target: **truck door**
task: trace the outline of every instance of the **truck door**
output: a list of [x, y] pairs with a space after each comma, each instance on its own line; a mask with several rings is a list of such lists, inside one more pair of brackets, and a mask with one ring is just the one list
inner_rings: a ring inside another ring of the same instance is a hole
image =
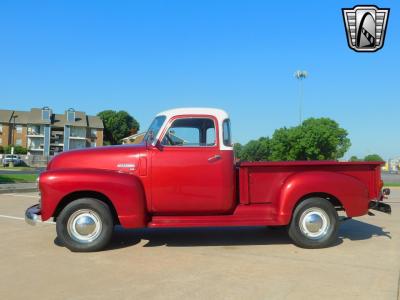
[[222, 213], [231, 209], [233, 205], [233, 189], [234, 179], [232, 157], [223, 154], [219, 146], [217, 120], [211, 116], [202, 116], [190, 117], [184, 116], [172, 118], [161, 136], [156, 146], [152, 151], [151, 179], [152, 183], [152, 211], [158, 215], [207, 214]]

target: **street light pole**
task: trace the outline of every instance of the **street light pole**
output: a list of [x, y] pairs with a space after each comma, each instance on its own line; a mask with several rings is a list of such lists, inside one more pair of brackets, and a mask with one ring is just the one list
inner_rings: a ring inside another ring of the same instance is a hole
[[294, 73], [294, 77], [299, 81], [299, 123], [301, 126], [302, 122], [302, 117], [303, 111], [302, 113], [303, 99], [303, 79], [307, 78], [308, 76], [308, 72], [303, 70], [304, 71], [302, 71], [299, 70]]
[[[12, 133], [11, 148], [11, 153], [12, 155], [14, 154], [14, 141], [16, 133], [14, 132], [16, 129], [15, 123], [16, 115], [13, 115], [13, 127], [11, 133]], [[14, 161], [13, 155], [10, 162], [9, 165], [12, 169], [14, 166]]]
[[12, 135], [12, 139], [11, 143], [13, 147], [15, 143], [15, 142], [14, 139], [15, 141], [15, 137], [16, 131], [15, 133], [16, 127], [15, 121], [16, 119], [16, 115], [13, 115], [13, 126]]

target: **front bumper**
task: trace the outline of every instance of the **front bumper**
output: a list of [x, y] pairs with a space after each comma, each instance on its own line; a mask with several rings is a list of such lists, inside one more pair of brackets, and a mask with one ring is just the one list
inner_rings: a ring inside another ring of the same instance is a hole
[[25, 221], [30, 225], [35, 225], [39, 220], [41, 213], [40, 205], [38, 204], [37, 204], [28, 208], [25, 213]]

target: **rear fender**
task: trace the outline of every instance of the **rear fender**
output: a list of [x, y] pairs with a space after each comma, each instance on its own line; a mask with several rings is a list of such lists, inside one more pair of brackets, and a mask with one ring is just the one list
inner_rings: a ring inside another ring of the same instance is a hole
[[42, 209], [41, 213], [43, 222], [54, 215], [58, 206], [63, 199], [70, 194], [82, 191], [87, 191], [101, 193], [111, 201], [117, 213], [120, 224], [127, 228], [144, 227], [147, 223], [147, 211], [145, 205], [145, 198], [142, 184], [139, 178], [135, 175], [106, 170], [88, 169], [61, 169], [57, 170], [44, 172], [40, 176], [41, 205]]
[[368, 189], [366, 185], [357, 179], [353, 177], [344, 174], [332, 172], [317, 171], [315, 172], [301, 172], [288, 177], [284, 183], [281, 191], [278, 212], [278, 217], [283, 224], [287, 224], [290, 222], [292, 213], [297, 203], [307, 195], [314, 194], [328, 194], [338, 199], [343, 206], [348, 217], [353, 217], [363, 215], [368, 212], [369, 197], [368, 196]]

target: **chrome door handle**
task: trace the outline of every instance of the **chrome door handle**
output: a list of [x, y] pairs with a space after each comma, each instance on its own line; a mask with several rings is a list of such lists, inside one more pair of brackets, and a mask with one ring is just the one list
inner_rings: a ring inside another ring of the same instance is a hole
[[220, 159], [221, 157], [221, 155], [217, 155], [219, 154], [215, 155], [209, 158], [208, 159], [209, 162]]

